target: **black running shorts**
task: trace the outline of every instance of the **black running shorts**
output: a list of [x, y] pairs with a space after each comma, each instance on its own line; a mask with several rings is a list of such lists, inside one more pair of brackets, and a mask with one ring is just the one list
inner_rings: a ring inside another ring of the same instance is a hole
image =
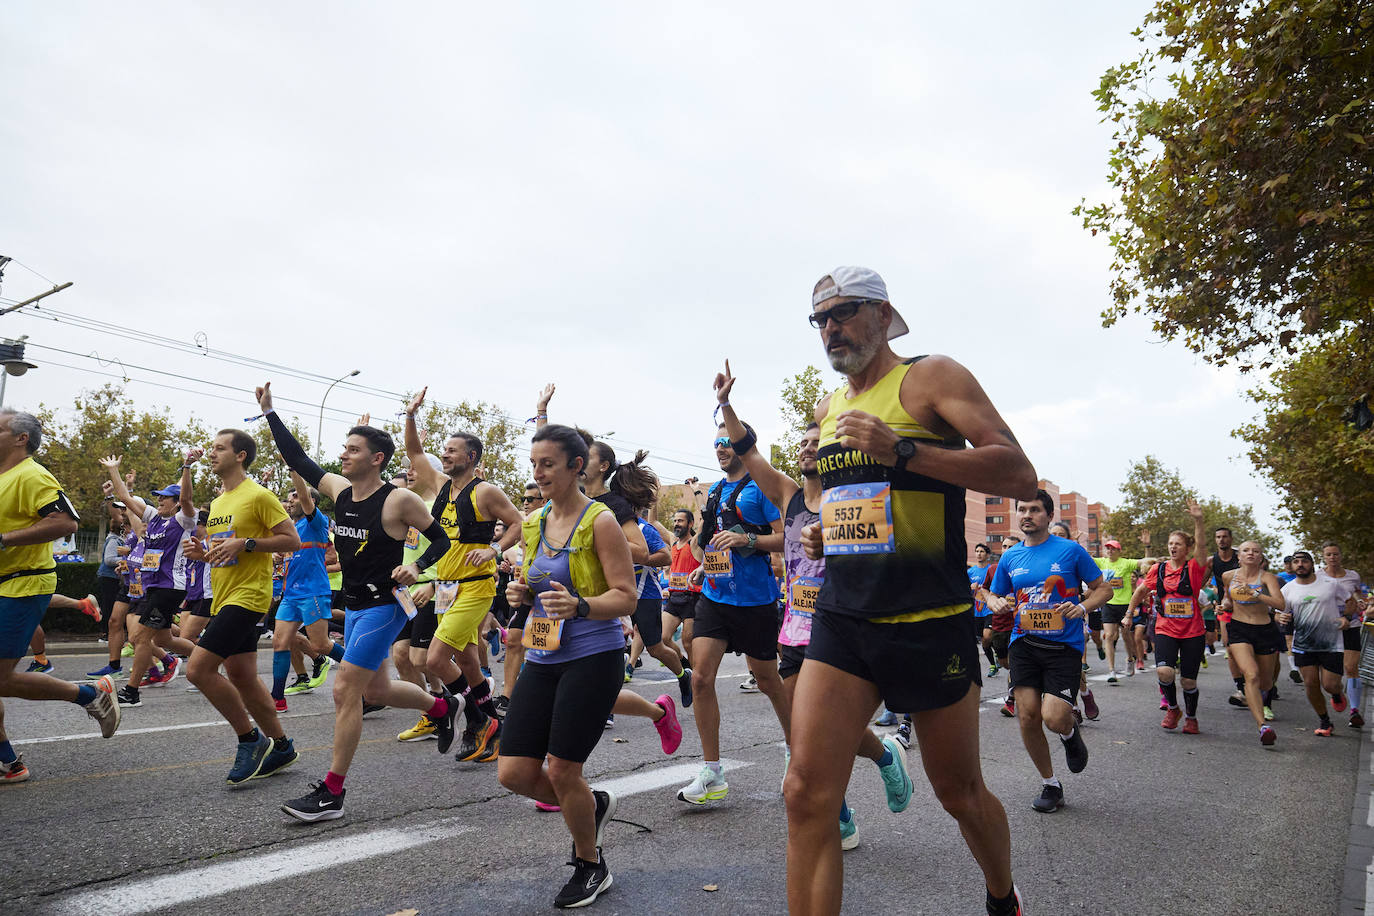
[[1106, 604], [1101, 609], [1101, 618], [1103, 623], [1120, 625], [1124, 621], [1126, 613], [1128, 609], [1128, 605], [1118, 604]]
[[263, 612], [255, 612], [236, 605], [225, 605], [210, 620], [200, 638], [197, 646], [224, 659], [239, 654], [256, 653], [260, 632], [259, 624], [265, 616]]
[[702, 595], [697, 603], [693, 639], [719, 639], [726, 643], [727, 651], [741, 653], [756, 660], [771, 661], [777, 658], [777, 639], [776, 605], [772, 603], [756, 606], [737, 606], [718, 603]]
[[147, 589], [146, 597], [139, 607], [139, 624], [145, 628], [156, 630], [168, 629], [172, 626], [173, 620], [185, 598], [185, 590], [158, 588]]
[[875, 684], [886, 708], [911, 713], [946, 707], [963, 700], [972, 685], [981, 686], [982, 657], [971, 607], [953, 615], [906, 623], [881, 623], [826, 611], [815, 615], [806, 657], [812, 661], [823, 663]]
[[806, 656], [807, 646], [790, 646], [779, 643], [778, 647], [779, 659], [779, 674], [784, 680], [798, 673]]
[[1263, 656], [1286, 650], [1286, 642], [1274, 622], [1262, 624], [1249, 624], [1233, 618], [1227, 625], [1228, 645], [1251, 644], [1255, 656]]
[[1160, 667], [1176, 668], [1180, 677], [1187, 679], [1196, 679], [1199, 673], [1205, 647], [1205, 640], [1203, 635], [1180, 639], [1156, 632], [1154, 638], [1156, 665]]
[[514, 687], [502, 728], [500, 752], [502, 757], [534, 758], [542, 762], [546, 755], [573, 762], [585, 763], [601, 737], [623, 684], [624, 653], [616, 649], [565, 662], [550, 664], [527, 661]]
[[632, 616], [633, 623], [638, 629], [642, 640], [646, 648], [658, 645], [663, 642], [662, 613], [662, 601], [658, 598], [639, 598]]
[[1293, 654], [1293, 665], [1300, 669], [1308, 667], [1318, 667], [1337, 675], [1342, 675], [1344, 670], [1344, 661], [1343, 652], [1339, 651], [1311, 652], [1299, 652], [1295, 650]]
[[1052, 695], [1072, 705], [1076, 704], [1081, 675], [1082, 652], [1075, 646], [1033, 640], [1029, 637], [1021, 637], [1011, 644], [1009, 655], [1010, 667], [1010, 685], [1013, 689], [1031, 688], [1041, 695]]
[[694, 619], [696, 604], [700, 593], [692, 592], [670, 591], [663, 610], [681, 620]]

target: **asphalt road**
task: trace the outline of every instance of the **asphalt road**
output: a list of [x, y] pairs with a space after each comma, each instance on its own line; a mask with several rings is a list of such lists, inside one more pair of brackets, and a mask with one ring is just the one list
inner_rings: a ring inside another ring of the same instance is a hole
[[[6, 727], [34, 775], [29, 782], [0, 788], [0, 824], [7, 842], [0, 891], [6, 913], [494, 913], [546, 912], [566, 877], [570, 842], [558, 814], [542, 814], [498, 786], [492, 764], [460, 764], [436, 753], [433, 742], [399, 744], [394, 736], [415, 721], [410, 711], [387, 710], [368, 716], [348, 787], [345, 818], [317, 825], [298, 825], [277, 808], [324, 774], [333, 729], [330, 692], [294, 697], [285, 723], [303, 757], [290, 771], [234, 790], [224, 784], [235, 740], [207, 703], [181, 679], [166, 689], [144, 689], [144, 707], [126, 710], [120, 734], [105, 742], [81, 710], [65, 704], [6, 701]], [[1335, 738], [1314, 738], [1315, 717], [1296, 686], [1282, 680], [1274, 748], [1261, 747], [1247, 712], [1226, 705], [1226, 666], [1218, 654], [1202, 673], [1201, 736], [1162, 731], [1153, 676], [1093, 683], [1103, 714], [1084, 728], [1092, 759], [1085, 773], [1063, 777], [1068, 807], [1049, 816], [1030, 809], [1040, 786], [1013, 721], [997, 714], [1006, 676], [986, 680], [980, 724], [986, 780], [1009, 810], [1016, 880], [1034, 914], [1335, 913], [1340, 898], [1360, 737], [1339, 718]], [[785, 817], [780, 792], [781, 734], [765, 696], [738, 691], [744, 663], [732, 657], [722, 666], [723, 756], [731, 764], [729, 798], [708, 808], [691, 808], [674, 797], [700, 763], [700, 747], [687, 711], [684, 744], [670, 760], [648, 720], [620, 719], [599, 744], [586, 769], [594, 786], [616, 779], [622, 803], [604, 844], [615, 885], [595, 905], [596, 913], [785, 913]], [[860, 829], [860, 847], [846, 854], [846, 912], [982, 914], [982, 880], [951, 819], [939, 808], [921, 775], [918, 748], [908, 753], [917, 793], [906, 813], [890, 814], [873, 764], [857, 762], [848, 797]], [[631, 686], [649, 699], [677, 688], [651, 659]], [[74, 680], [101, 661], [90, 656], [56, 656], [57, 674]]]

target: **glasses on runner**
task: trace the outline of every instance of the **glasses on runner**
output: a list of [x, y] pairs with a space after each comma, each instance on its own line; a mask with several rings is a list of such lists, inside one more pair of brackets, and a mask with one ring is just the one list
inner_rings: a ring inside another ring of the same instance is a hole
[[715, 438], [713, 445], [718, 448], [729, 447], [732, 441], [726, 436]]
[[867, 299], [854, 301], [838, 304], [828, 309], [812, 313], [809, 317], [810, 324], [818, 330], [824, 328], [827, 322], [832, 319], [838, 324], [843, 324], [854, 317], [861, 306], [869, 304], [878, 304], [880, 300]]
[[539, 497], [528, 496], [524, 496], [521, 501], [524, 503], [528, 503], [532, 502], [537, 501]]

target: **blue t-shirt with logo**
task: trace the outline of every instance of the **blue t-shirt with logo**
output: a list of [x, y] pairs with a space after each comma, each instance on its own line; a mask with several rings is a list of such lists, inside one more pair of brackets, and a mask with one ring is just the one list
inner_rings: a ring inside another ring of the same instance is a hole
[[[775, 603], [780, 595], [768, 553], [757, 552], [750, 556], [741, 556], [740, 550], [730, 549], [731, 575], [705, 576], [702, 595], [717, 603], [735, 606], [761, 606]], [[725, 482], [720, 486], [719, 507], [723, 508], [729, 503], [731, 495], [742, 486], [744, 487], [735, 503], [735, 508], [742, 520], [754, 525], [768, 525], [781, 517], [780, 512], [764, 496], [752, 479], [745, 483], [741, 480], [733, 483]], [[726, 530], [718, 517], [718, 530]]]
[[[977, 590], [982, 584], [988, 572], [988, 566], [981, 567], [974, 565], [967, 568], [967, 573], [971, 588], [971, 592], [976, 595]], [[986, 617], [990, 613], [985, 602], [974, 597], [974, 617]]]
[[292, 556], [288, 565], [282, 593], [285, 598], [321, 597], [331, 594], [325, 559], [325, 550], [329, 542], [329, 518], [317, 508], [314, 512], [295, 521], [295, 526], [302, 545]]
[[1034, 641], [1060, 643], [1074, 647], [1081, 653], [1085, 645], [1084, 619], [1067, 619], [1053, 608], [1064, 602], [1076, 604], [1082, 600], [1082, 584], [1096, 582], [1103, 574], [1088, 551], [1076, 542], [1051, 535], [1046, 541], [1033, 547], [1020, 543], [1003, 553], [990, 586], [992, 593], [1005, 596], [1014, 595], [1015, 615], [1011, 641], [1030, 636]]
[[[646, 599], [661, 600], [661, 595], [658, 572], [657, 568], [635, 566], [636, 584], [644, 584], [639, 595], [641, 600]], [[639, 517], [637, 522], [645, 538], [648, 550], [650, 555], [666, 549], [666, 544], [653, 524]]]

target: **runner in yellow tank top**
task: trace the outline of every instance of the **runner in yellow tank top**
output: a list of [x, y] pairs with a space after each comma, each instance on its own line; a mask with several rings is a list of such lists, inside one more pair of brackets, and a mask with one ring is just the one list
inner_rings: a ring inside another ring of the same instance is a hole
[[813, 290], [811, 318], [833, 368], [847, 376], [847, 384], [816, 406], [822, 437], [818, 463], [824, 493], [820, 524], [807, 528], [803, 536], [808, 556], [827, 559], [827, 577], [817, 600], [810, 645], [796, 685], [792, 724], [793, 755], [784, 790], [788, 813], [788, 898], [792, 914], [838, 913], [841, 907], [843, 866], [836, 822], [861, 736], [879, 703], [911, 714], [933, 793], [953, 815], [985, 877], [988, 913], [1003, 916], [1022, 912], [1010, 868], [1010, 837], [1005, 811], [982, 781], [978, 745], [979, 659], [966, 574], [963, 523], [965, 488], [1021, 499], [1035, 496], [1036, 472], [975, 378], [956, 361], [939, 355], [904, 361], [886, 342], [907, 332], [906, 323], [893, 307], [881, 276], [867, 268], [841, 267], [822, 278]]
[[[435, 611], [440, 618], [425, 660], [426, 673], [441, 680], [452, 694], [463, 698], [467, 724], [454, 757], [460, 760], [495, 761], [499, 748], [499, 721], [492, 691], [480, 668], [477, 644], [479, 628], [495, 597], [497, 554], [518, 542], [523, 518], [501, 489], [477, 477], [483, 445], [480, 439], [467, 433], [455, 433], [446, 440], [440, 458], [442, 471], [436, 471], [427, 461], [411, 458], [418, 488], [435, 491], [444, 504], [436, 517], [447, 533], [451, 547], [435, 566]], [[427, 387], [413, 399], [406, 412], [405, 446], [409, 456], [424, 454], [414, 416], [424, 403]], [[496, 519], [506, 523], [506, 535], [493, 547], [492, 540]]]

